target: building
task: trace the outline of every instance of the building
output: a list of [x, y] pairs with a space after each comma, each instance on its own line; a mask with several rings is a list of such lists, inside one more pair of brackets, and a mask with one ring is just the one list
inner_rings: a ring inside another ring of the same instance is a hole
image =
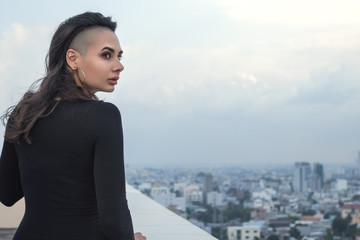
[[335, 183], [335, 186], [334, 187], [336, 191], [343, 191], [347, 190], [348, 186], [347, 181], [346, 179], [337, 179]]
[[223, 197], [221, 193], [215, 192], [214, 191], [212, 192], [207, 193], [207, 195], [206, 200], [207, 198], [206, 204], [209, 205], [214, 206], [212, 207], [216, 206], [220, 206], [223, 205]]
[[355, 216], [360, 216], [360, 204], [346, 204], [342, 206], [341, 206], [340, 210], [340, 214], [343, 219], [348, 218], [346, 217], [350, 215], [350, 217]]
[[190, 185], [184, 188], [184, 195], [187, 204], [191, 204], [195, 202], [201, 202], [203, 199], [203, 192], [200, 191], [199, 189], [200, 189], [198, 185]]
[[356, 161], [358, 165], [358, 174], [360, 174], [360, 151], [358, 151], [358, 158], [357, 156]]
[[313, 166], [312, 182], [311, 187], [313, 191], [315, 191], [319, 192], [323, 189], [324, 183], [324, 174], [323, 165], [319, 163], [315, 163]]
[[269, 227], [275, 228], [279, 228], [290, 227], [291, 221], [290, 219], [269, 219], [268, 224]]
[[228, 240], [251, 240], [260, 239], [261, 235], [261, 227], [259, 226], [228, 226], [227, 229]]
[[311, 175], [311, 168], [309, 163], [307, 162], [296, 162], [295, 165], [294, 177], [293, 182], [293, 187], [294, 192], [305, 192], [308, 190], [309, 186], [309, 182]]
[[203, 202], [206, 203], [207, 203], [207, 194], [213, 191], [213, 178], [212, 174], [208, 173], [209, 174], [206, 174], [204, 178], [203, 193]]
[[168, 188], [166, 187], [156, 187], [151, 189], [151, 196], [155, 201], [168, 208], [170, 207], [175, 208], [184, 212], [185, 212], [186, 208], [186, 204], [185, 199], [184, 197], [176, 197], [175, 193], [170, 192]]

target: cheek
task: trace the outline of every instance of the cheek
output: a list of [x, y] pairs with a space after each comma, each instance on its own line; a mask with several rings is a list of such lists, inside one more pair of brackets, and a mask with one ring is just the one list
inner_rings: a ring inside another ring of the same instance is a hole
[[96, 77], [100, 77], [106, 73], [106, 68], [107, 70], [106, 63], [105, 65], [104, 61], [91, 61], [93, 62], [89, 62], [86, 66], [87, 71], [89, 75], [89, 78]]

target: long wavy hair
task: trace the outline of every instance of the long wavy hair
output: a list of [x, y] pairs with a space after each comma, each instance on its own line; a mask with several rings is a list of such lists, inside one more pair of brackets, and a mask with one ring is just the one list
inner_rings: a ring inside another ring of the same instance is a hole
[[36, 81], [24, 95], [18, 104], [9, 108], [1, 118], [4, 125], [6, 125], [5, 138], [7, 141], [14, 142], [24, 141], [30, 144], [31, 142], [30, 131], [38, 119], [46, 116], [54, 110], [59, 102], [54, 100], [57, 98], [64, 100], [98, 100], [96, 96], [85, 89], [77, 86], [73, 74], [69, 68], [66, 59], [66, 53], [73, 39], [81, 32], [91, 27], [97, 26], [106, 27], [110, 29], [114, 32], [117, 26], [116, 22], [112, 21], [111, 17], [104, 17], [101, 13], [85, 12], [85, 13], [74, 16], [66, 20], [60, 24], [53, 36], [48, 53], [45, 59], [46, 72], [44, 77]]

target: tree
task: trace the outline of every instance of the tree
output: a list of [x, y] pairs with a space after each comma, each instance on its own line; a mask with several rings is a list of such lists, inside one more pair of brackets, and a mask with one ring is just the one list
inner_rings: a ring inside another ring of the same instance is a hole
[[196, 217], [197, 217], [197, 219], [205, 223], [205, 224], [208, 223], [209, 223], [213, 221], [213, 217], [211, 213], [207, 212], [199, 212]]
[[348, 221], [344, 219], [343, 219], [339, 216], [338, 216], [333, 220], [332, 225], [332, 229], [336, 235], [342, 236], [345, 232], [348, 227]]
[[221, 227], [212, 227], [211, 231], [211, 235], [217, 238], [217, 239], [226, 240], [228, 239], [226, 234], [227, 232], [225, 228], [222, 229]]
[[356, 224], [351, 224], [353, 225], [349, 225], [347, 229], [345, 234], [346, 236], [351, 238], [354, 239], [355, 239], [358, 233], [357, 226]]
[[224, 220], [227, 221], [240, 218], [243, 222], [246, 221], [250, 220], [251, 214], [251, 209], [247, 208], [243, 208], [243, 206], [241, 205], [236, 205], [232, 203], [229, 203], [227, 207], [224, 211], [223, 213], [224, 215]]
[[332, 235], [331, 230], [328, 229], [326, 233], [326, 240], [333, 240], [333, 236]]
[[291, 228], [289, 234], [290, 232], [290, 236], [294, 238], [298, 239], [301, 235], [300, 231], [295, 227], [293, 228]]
[[[349, 225], [352, 220], [352, 217], [350, 213], [349, 213], [345, 219], [346, 220]], [[354, 209], [352, 209], [352, 214], [354, 211]]]
[[271, 235], [266, 239], [269, 240], [279, 240], [279, 237], [277, 235], [273, 234]]

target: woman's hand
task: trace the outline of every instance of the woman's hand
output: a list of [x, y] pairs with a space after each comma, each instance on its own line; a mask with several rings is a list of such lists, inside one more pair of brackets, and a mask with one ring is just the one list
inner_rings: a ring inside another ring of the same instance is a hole
[[146, 240], [146, 237], [141, 234], [143, 233], [138, 232], [134, 234], [134, 236], [135, 240]]

